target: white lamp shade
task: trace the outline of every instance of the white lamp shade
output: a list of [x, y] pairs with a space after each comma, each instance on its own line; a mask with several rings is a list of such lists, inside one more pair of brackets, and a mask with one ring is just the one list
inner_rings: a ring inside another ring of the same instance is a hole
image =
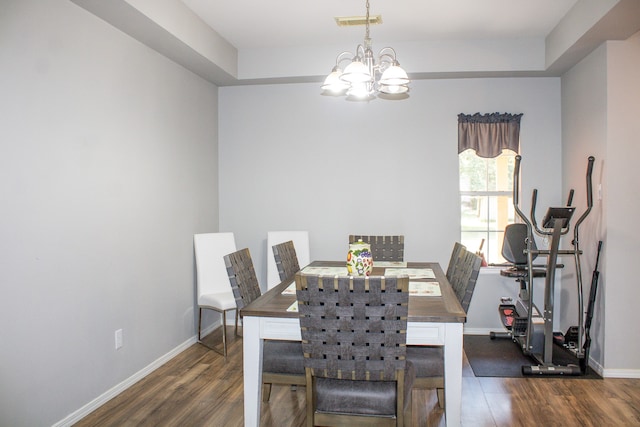
[[350, 85], [341, 79], [341, 71], [337, 70], [330, 73], [325, 80], [321, 88], [323, 90], [338, 95], [344, 93], [348, 89]]
[[387, 68], [382, 75], [380, 79], [380, 85], [392, 86], [405, 85], [410, 82], [406, 72], [400, 66], [394, 65]]
[[352, 61], [345, 69], [343, 73], [340, 78], [345, 81], [352, 83], [368, 82], [372, 80], [372, 77], [367, 66], [360, 61]]

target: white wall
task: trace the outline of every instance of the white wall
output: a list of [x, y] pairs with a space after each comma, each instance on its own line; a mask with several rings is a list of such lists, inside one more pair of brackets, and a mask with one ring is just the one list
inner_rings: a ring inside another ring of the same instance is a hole
[[[592, 327], [592, 360], [603, 367], [605, 376], [637, 376], [640, 368], [640, 343], [631, 337], [640, 324], [635, 313], [640, 296], [634, 265], [640, 256], [637, 243], [640, 239], [640, 231], [634, 225], [640, 215], [640, 200], [637, 196], [640, 178], [636, 164], [640, 154], [638, 143], [640, 106], [640, 85], [636, 73], [640, 63], [640, 35], [626, 41], [605, 43], [562, 77], [564, 177], [565, 186], [582, 190], [576, 203], [584, 205], [584, 160], [589, 154], [596, 157], [594, 172], [594, 208], [590, 217], [586, 220], [580, 241], [581, 246], [584, 251], [582, 270], [585, 292], [587, 298], [596, 256], [597, 240], [604, 241], [599, 269], [601, 273], [595, 315]], [[574, 304], [576, 296], [575, 291], [566, 302]], [[574, 273], [564, 279], [575, 282]], [[602, 188], [602, 200], [598, 194], [598, 186]]]
[[[352, 233], [405, 234], [405, 260], [436, 260], [446, 269], [453, 243], [459, 239], [459, 210], [457, 140], [457, 113], [522, 112], [523, 198], [525, 212], [529, 211], [531, 190], [535, 185], [540, 191], [539, 206], [544, 207], [561, 202], [561, 151], [560, 78], [496, 79], [423, 80], [412, 82], [411, 97], [403, 101], [377, 101], [363, 104], [321, 96], [318, 84], [304, 84], [227, 87], [220, 88], [220, 230], [235, 232], [238, 248], [249, 246], [262, 287], [266, 287], [266, 231], [282, 229], [309, 229], [311, 259], [344, 259], [348, 249], [347, 236]], [[517, 295], [517, 283], [504, 284], [499, 276], [479, 281], [470, 309], [467, 327], [487, 331], [499, 327], [497, 305], [506, 285]]]
[[[217, 88], [129, 37], [67, 0], [3, 0], [0, 15], [0, 148], [0, 324], [0, 426], [41, 426], [54, 424], [194, 336], [194, 264], [192, 239], [195, 232], [215, 231], [218, 223], [217, 166]], [[114, 350], [114, 331], [124, 329], [124, 348]]]

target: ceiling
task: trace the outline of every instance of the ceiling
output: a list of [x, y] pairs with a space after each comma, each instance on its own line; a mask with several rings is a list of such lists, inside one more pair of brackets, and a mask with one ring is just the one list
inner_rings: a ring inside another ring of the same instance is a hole
[[[382, 24], [370, 27], [373, 41], [394, 42], [487, 39], [545, 38], [578, 0], [370, 0], [370, 13], [382, 15]], [[245, 0], [181, 0], [223, 37], [238, 49], [286, 47], [306, 47], [341, 44], [353, 48], [364, 37], [364, 27], [348, 28], [336, 26], [334, 16], [365, 16], [365, 0], [275, 0], [265, 1]]]
[[[488, 77], [559, 76], [604, 42], [610, 40], [624, 40], [640, 30], [640, 0], [370, 0], [370, 15], [382, 15], [382, 24], [371, 26], [370, 32], [374, 53], [389, 45], [396, 50], [400, 63], [412, 79]], [[346, 50], [354, 51], [364, 38], [364, 26], [339, 27], [333, 18], [341, 16], [364, 16], [366, 0], [85, 0], [70, 0], [170, 59], [219, 86], [303, 82], [320, 82], [331, 70], [338, 54]]]

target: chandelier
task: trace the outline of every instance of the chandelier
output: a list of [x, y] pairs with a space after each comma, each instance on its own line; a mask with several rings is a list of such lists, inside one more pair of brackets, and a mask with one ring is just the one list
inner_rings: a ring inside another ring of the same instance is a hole
[[[390, 47], [385, 47], [379, 52], [377, 62], [371, 49], [370, 28], [369, 0], [366, 0], [366, 12], [364, 44], [359, 44], [354, 53], [346, 51], [339, 54], [336, 59], [336, 63], [331, 72], [326, 78], [322, 86], [323, 94], [338, 96], [346, 95], [348, 100], [371, 100], [377, 96], [384, 99], [403, 99], [408, 97], [410, 79], [404, 69], [401, 68], [396, 58], [396, 51]], [[342, 71], [340, 64], [345, 61], [349, 61], [348, 65]]]

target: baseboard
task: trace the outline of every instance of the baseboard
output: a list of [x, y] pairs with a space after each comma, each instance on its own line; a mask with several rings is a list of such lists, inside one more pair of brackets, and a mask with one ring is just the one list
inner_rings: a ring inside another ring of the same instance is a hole
[[605, 378], [615, 378], [636, 379], [640, 379], [640, 370], [636, 369], [604, 369], [601, 375]]
[[194, 336], [151, 363], [130, 377], [115, 386], [63, 419], [52, 425], [52, 427], [65, 427], [73, 425], [107, 402], [121, 393], [139, 381], [191, 346], [197, 342], [197, 336]]
[[464, 327], [464, 335], [485, 335], [489, 336], [491, 331], [495, 331], [498, 329], [482, 328], [470, 328]]

